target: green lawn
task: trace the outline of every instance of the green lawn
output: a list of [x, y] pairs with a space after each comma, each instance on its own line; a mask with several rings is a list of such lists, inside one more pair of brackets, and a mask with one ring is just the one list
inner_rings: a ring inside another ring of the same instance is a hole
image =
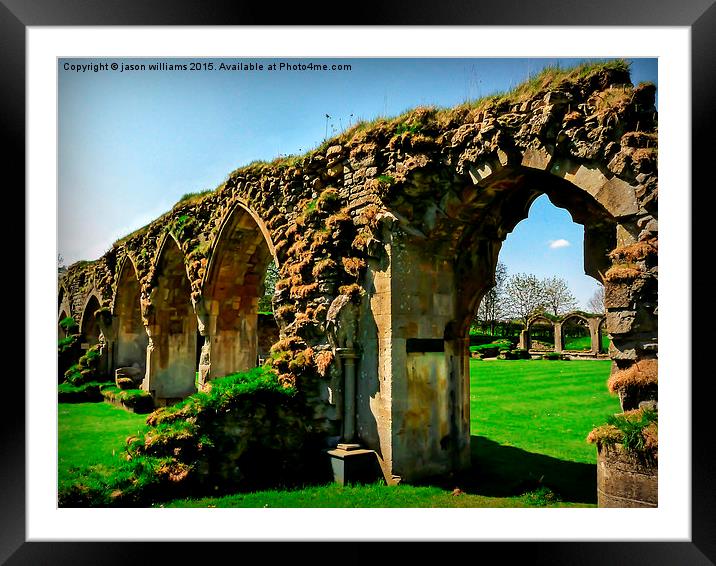
[[[336, 485], [323, 485], [291, 490], [272, 490], [166, 503], [161, 506], [196, 507], [512, 507], [537, 506], [596, 506], [596, 453], [594, 447], [585, 442], [585, 437], [594, 425], [603, 423], [607, 415], [619, 412], [619, 402], [605, 389], [611, 361], [548, 361], [544, 360], [492, 361], [471, 360], [471, 415], [473, 468], [458, 476], [417, 486], [401, 485], [394, 487], [379, 485], [340, 487]], [[126, 438], [143, 428], [145, 418], [103, 403], [59, 404], [59, 461], [61, 479], [69, 467], [97, 463], [110, 467], [121, 452]], [[545, 499], [545, 487], [557, 495], [561, 501]], [[451, 494], [458, 486], [463, 492], [458, 498]]]
[[73, 467], [79, 467], [91, 464], [99, 464], [110, 469], [122, 455], [126, 438], [131, 435], [135, 435], [146, 427], [145, 420], [147, 415], [138, 415], [104, 402], [95, 403], [58, 403], [58, 479], [60, 483], [67, 478], [69, 470]]
[[619, 398], [609, 395], [606, 386], [611, 360], [567, 361], [529, 360], [501, 361], [485, 361], [471, 360], [471, 428], [473, 435], [479, 435], [504, 446], [514, 446], [532, 452], [574, 462], [596, 463], [595, 448], [584, 440], [593, 427], [603, 423], [607, 415], [619, 412]]
[[[591, 350], [591, 340], [590, 336], [582, 336], [584, 337], [565, 338], [565, 344], [564, 348], [567, 350]], [[610, 341], [608, 336], [602, 335], [602, 348], [604, 352], [608, 351]]]

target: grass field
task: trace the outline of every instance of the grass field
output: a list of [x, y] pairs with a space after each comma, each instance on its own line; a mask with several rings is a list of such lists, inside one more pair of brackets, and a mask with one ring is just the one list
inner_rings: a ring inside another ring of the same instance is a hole
[[[564, 348], [567, 350], [591, 350], [591, 340], [589, 336], [585, 336], [583, 337], [565, 338], [565, 343]], [[602, 336], [602, 350], [607, 353], [609, 346], [609, 340], [608, 336]]]
[[95, 403], [59, 403], [58, 408], [58, 481], [63, 482], [72, 467], [78, 467], [90, 464], [97, 464], [110, 468], [116, 463], [123, 450], [126, 438], [137, 433], [146, 427], [145, 420], [147, 415], [138, 415], [104, 402]]
[[[340, 487], [336, 485], [320, 485], [291, 490], [272, 490], [166, 503], [164, 507], [506, 507], [545, 506], [594, 506], [596, 502], [596, 455], [594, 447], [585, 442], [585, 437], [594, 425], [603, 423], [606, 416], [619, 411], [619, 401], [607, 393], [606, 385], [611, 361], [482, 361], [472, 360], [471, 365], [471, 415], [473, 468], [459, 476], [418, 486], [401, 485], [394, 487], [379, 485]], [[110, 467], [122, 450], [126, 437], [144, 428], [144, 418], [103, 403], [59, 404], [59, 474], [61, 479], [70, 467], [96, 463]], [[451, 494], [457, 486], [463, 492], [458, 498]]]

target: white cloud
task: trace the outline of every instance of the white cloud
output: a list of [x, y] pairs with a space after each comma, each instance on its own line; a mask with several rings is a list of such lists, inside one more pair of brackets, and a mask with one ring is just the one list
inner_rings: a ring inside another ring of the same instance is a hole
[[549, 245], [550, 249], [556, 249], [563, 248], [571, 246], [571, 244], [568, 240], [564, 239], [558, 239], [556, 240], [551, 240], [549, 241]]

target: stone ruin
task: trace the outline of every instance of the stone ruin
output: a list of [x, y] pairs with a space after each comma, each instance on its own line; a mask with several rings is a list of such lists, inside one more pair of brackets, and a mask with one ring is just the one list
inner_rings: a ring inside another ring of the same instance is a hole
[[103, 365], [109, 376], [118, 368], [139, 367], [142, 388], [153, 394], [157, 406], [173, 403], [220, 376], [256, 366], [259, 355], [259, 305], [267, 263], [274, 260], [281, 271], [272, 302], [278, 333], [268, 356], [282, 383], [298, 387], [312, 411], [311, 429], [323, 437], [327, 448], [349, 441], [376, 451], [386, 477], [409, 480], [458, 470], [470, 465], [469, 370], [469, 323], [483, 295], [494, 283], [494, 273], [502, 241], [526, 215], [531, 203], [542, 193], [584, 227], [584, 271], [605, 284], [605, 327], [611, 339], [612, 372], [623, 372], [640, 361], [657, 359], [658, 196], [656, 87], [631, 84], [627, 68], [608, 65], [562, 72], [504, 95], [445, 110], [418, 108], [395, 119], [357, 125], [306, 155], [251, 165], [234, 171], [217, 190], [185, 200], [145, 227], [116, 242], [99, 260], [72, 264], [60, 281], [58, 312], [80, 321], [85, 343], [103, 342]]

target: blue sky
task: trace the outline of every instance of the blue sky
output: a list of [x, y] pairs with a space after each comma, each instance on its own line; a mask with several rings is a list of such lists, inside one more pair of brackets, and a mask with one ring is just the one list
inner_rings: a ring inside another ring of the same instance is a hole
[[[169, 63], [190, 65], [191, 59], [60, 59], [58, 63], [59, 120], [58, 251], [67, 263], [99, 257], [112, 246], [112, 242], [166, 212], [183, 194], [217, 187], [231, 171], [256, 159], [269, 160], [282, 154], [302, 153], [320, 144], [328, 131], [329, 137], [360, 119], [372, 119], [381, 115], [392, 116], [418, 105], [451, 106], [475, 98], [510, 89], [548, 65], [572, 66], [582, 59], [363, 59], [201, 59], [201, 63], [214, 63], [215, 71], [116, 71], [80, 72], [64, 69], [65, 64], [110, 63]], [[584, 307], [596, 285], [582, 271], [582, 227], [572, 223], [568, 213], [549, 205], [545, 196], [533, 203], [529, 218], [522, 222], [506, 240], [500, 258], [512, 273], [525, 272], [543, 276], [555, 274], [566, 278]], [[351, 71], [267, 71], [268, 64], [281, 62], [350, 63]], [[657, 83], [657, 59], [632, 59], [632, 82], [650, 81]], [[220, 61], [231, 64], [257, 62], [264, 64], [264, 71], [217, 71]], [[569, 246], [550, 248], [550, 241], [567, 240]]]

